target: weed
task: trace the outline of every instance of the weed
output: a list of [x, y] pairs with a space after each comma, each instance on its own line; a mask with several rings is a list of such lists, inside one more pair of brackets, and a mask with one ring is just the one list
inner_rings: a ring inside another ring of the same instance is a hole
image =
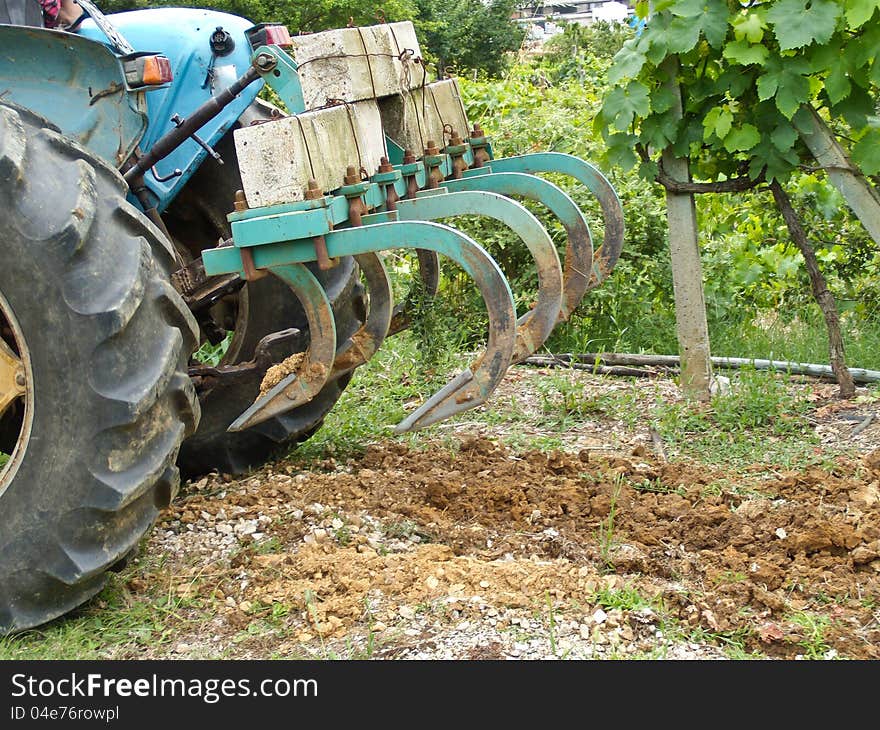
[[228, 349], [232, 340], [234, 332], [229, 330], [222, 341], [216, 345], [212, 345], [210, 342], [206, 341], [192, 356], [195, 360], [204, 365], [214, 367], [220, 364]]
[[259, 542], [254, 545], [253, 552], [258, 555], [262, 555], [280, 553], [283, 549], [283, 545], [279, 538], [273, 536]]
[[617, 509], [617, 503], [621, 493], [624, 479], [623, 475], [617, 474], [614, 479], [612, 491], [610, 507], [608, 516], [600, 521], [597, 534], [599, 545], [600, 555], [607, 570], [613, 571], [613, 564], [611, 560], [611, 554], [615, 544], [615, 520]]
[[418, 524], [411, 520], [406, 519], [399, 521], [383, 522], [380, 528], [383, 534], [389, 538], [404, 539], [409, 539], [416, 535], [420, 535]]
[[612, 589], [606, 588], [598, 589], [590, 598], [591, 602], [609, 610], [618, 609], [626, 611], [633, 611], [648, 607], [653, 608], [653, 603], [644, 597], [634, 588], [625, 587], [618, 589]]
[[659, 477], [652, 479], [645, 479], [639, 482], [631, 482], [630, 486], [635, 490], [642, 493], [677, 494], [684, 497], [686, 493], [684, 486], [672, 487], [663, 483]]
[[826, 641], [825, 634], [832, 620], [827, 616], [806, 612], [797, 612], [786, 617], [789, 622], [802, 628], [802, 637], [794, 643], [804, 649], [807, 659], [827, 659], [831, 650]]
[[716, 585], [727, 584], [733, 584], [745, 581], [748, 577], [743, 573], [729, 570], [714, 578], [714, 582]]

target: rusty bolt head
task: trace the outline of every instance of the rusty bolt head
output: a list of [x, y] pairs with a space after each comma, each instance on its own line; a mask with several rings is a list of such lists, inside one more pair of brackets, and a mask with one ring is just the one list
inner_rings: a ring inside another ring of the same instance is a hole
[[450, 145], [455, 146], [460, 145], [464, 142], [458, 132], [453, 130], [451, 133]]
[[323, 197], [323, 194], [315, 178], [308, 179], [308, 186], [305, 192], [305, 200], [314, 200]]
[[387, 157], [383, 156], [380, 160], [380, 163], [378, 171], [381, 173], [387, 173], [393, 171], [393, 167], [390, 163]]
[[361, 182], [361, 178], [359, 173], [356, 167], [349, 165], [347, 168], [345, 177], [344, 178], [344, 183], [347, 185], [352, 185]]
[[403, 164], [412, 164], [416, 162], [416, 158], [414, 154], [411, 149], [405, 149], [404, 152]]
[[240, 212], [248, 210], [249, 208], [244, 191], [238, 190], [235, 194], [234, 203], [234, 207], [235, 211]]
[[475, 122], [472, 129], [471, 136], [476, 137], [481, 137], [485, 135], [479, 123]]
[[267, 70], [272, 68], [275, 64], [275, 58], [271, 55], [267, 53], [261, 53], [256, 57], [255, 62], [257, 67], [263, 70]]
[[429, 140], [426, 147], [425, 151], [425, 155], [438, 155], [440, 151], [435, 141]]
[[15, 381], [16, 385], [23, 388], [26, 384], [26, 376], [22, 371], [18, 371], [15, 376]]

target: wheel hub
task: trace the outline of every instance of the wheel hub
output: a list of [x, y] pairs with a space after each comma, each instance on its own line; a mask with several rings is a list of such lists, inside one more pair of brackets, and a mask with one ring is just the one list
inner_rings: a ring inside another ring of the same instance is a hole
[[10, 307], [4, 297], [0, 293], [0, 494], [9, 485], [23, 456], [30, 432], [33, 399], [29, 356], [21, 330]]
[[24, 367], [20, 359], [4, 340], [0, 339], [0, 418], [15, 400], [25, 395], [26, 389], [26, 379]]

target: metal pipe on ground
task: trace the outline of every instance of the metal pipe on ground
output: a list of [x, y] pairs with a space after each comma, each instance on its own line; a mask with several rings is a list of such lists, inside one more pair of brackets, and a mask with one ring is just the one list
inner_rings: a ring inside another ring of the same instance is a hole
[[[532, 356], [521, 364], [537, 366], [556, 366], [565, 365], [573, 368], [594, 371], [598, 374], [655, 376], [659, 373], [649, 371], [639, 372], [627, 372], [634, 367], [680, 367], [680, 357], [672, 355], [656, 355], [613, 353], [560, 353], [547, 356]], [[750, 367], [760, 370], [768, 370], [772, 369], [796, 375], [805, 375], [832, 381], [837, 381], [830, 366], [825, 365], [772, 360], [712, 356], [711, 361], [712, 365], [723, 369], [739, 369]], [[862, 384], [880, 382], [880, 371], [857, 368], [848, 368], [855, 382]], [[609, 369], [625, 366], [616, 372]]]

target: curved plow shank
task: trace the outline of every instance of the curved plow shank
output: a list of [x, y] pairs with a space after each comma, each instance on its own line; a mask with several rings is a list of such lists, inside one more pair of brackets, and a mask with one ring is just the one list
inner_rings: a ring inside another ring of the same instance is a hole
[[503, 377], [511, 361], [516, 344], [516, 323], [513, 297], [506, 279], [497, 264], [486, 251], [466, 235], [445, 225], [423, 221], [399, 221], [331, 231], [326, 238], [331, 257], [345, 252], [352, 255], [394, 248], [410, 248], [431, 250], [453, 259], [476, 282], [487, 307], [489, 318], [488, 340], [484, 353], [446, 386], [428, 400], [394, 429], [397, 434], [420, 429], [484, 403]]
[[336, 335], [335, 322], [330, 302], [321, 284], [303, 264], [289, 264], [272, 268], [272, 273], [279, 277], [292, 289], [304, 308], [310, 331], [310, 346], [299, 366], [263, 395], [228, 427], [228, 431], [241, 431], [307, 402], [317, 395], [329, 378], [336, 353]]
[[381, 345], [388, 333], [393, 313], [393, 299], [391, 281], [380, 254], [371, 252], [354, 256], [366, 280], [369, 294], [369, 309], [367, 318], [363, 325], [342, 348], [342, 352], [337, 355], [329, 380], [334, 380], [364, 364], [373, 356]]
[[562, 224], [568, 237], [563, 266], [563, 294], [560, 321], [567, 321], [589, 288], [593, 263], [593, 241], [587, 220], [582, 211], [564, 191], [554, 184], [537, 176], [523, 173], [494, 173], [444, 181], [443, 186], [451, 192], [463, 190], [482, 190], [508, 196], [526, 198], [543, 204]]
[[469, 215], [476, 215], [492, 218], [503, 223], [513, 230], [524, 242], [536, 263], [539, 285], [537, 300], [534, 307], [517, 321], [517, 342], [512, 358], [513, 363], [521, 361], [535, 352], [547, 338], [558, 320], [562, 302], [562, 272], [557, 252], [551, 238], [536, 217], [520, 204], [506, 197], [490, 192], [480, 190], [448, 193], [401, 201], [398, 205], [399, 220], [432, 220]]
[[602, 173], [589, 163], [571, 155], [552, 152], [541, 152], [506, 158], [494, 159], [489, 163], [493, 172], [548, 173], [561, 173], [574, 178], [586, 186], [598, 199], [602, 210], [605, 230], [602, 246], [595, 252], [592, 275], [588, 290], [596, 287], [606, 279], [618, 261], [622, 249], [624, 234], [624, 222], [622, 206], [614, 189]]

